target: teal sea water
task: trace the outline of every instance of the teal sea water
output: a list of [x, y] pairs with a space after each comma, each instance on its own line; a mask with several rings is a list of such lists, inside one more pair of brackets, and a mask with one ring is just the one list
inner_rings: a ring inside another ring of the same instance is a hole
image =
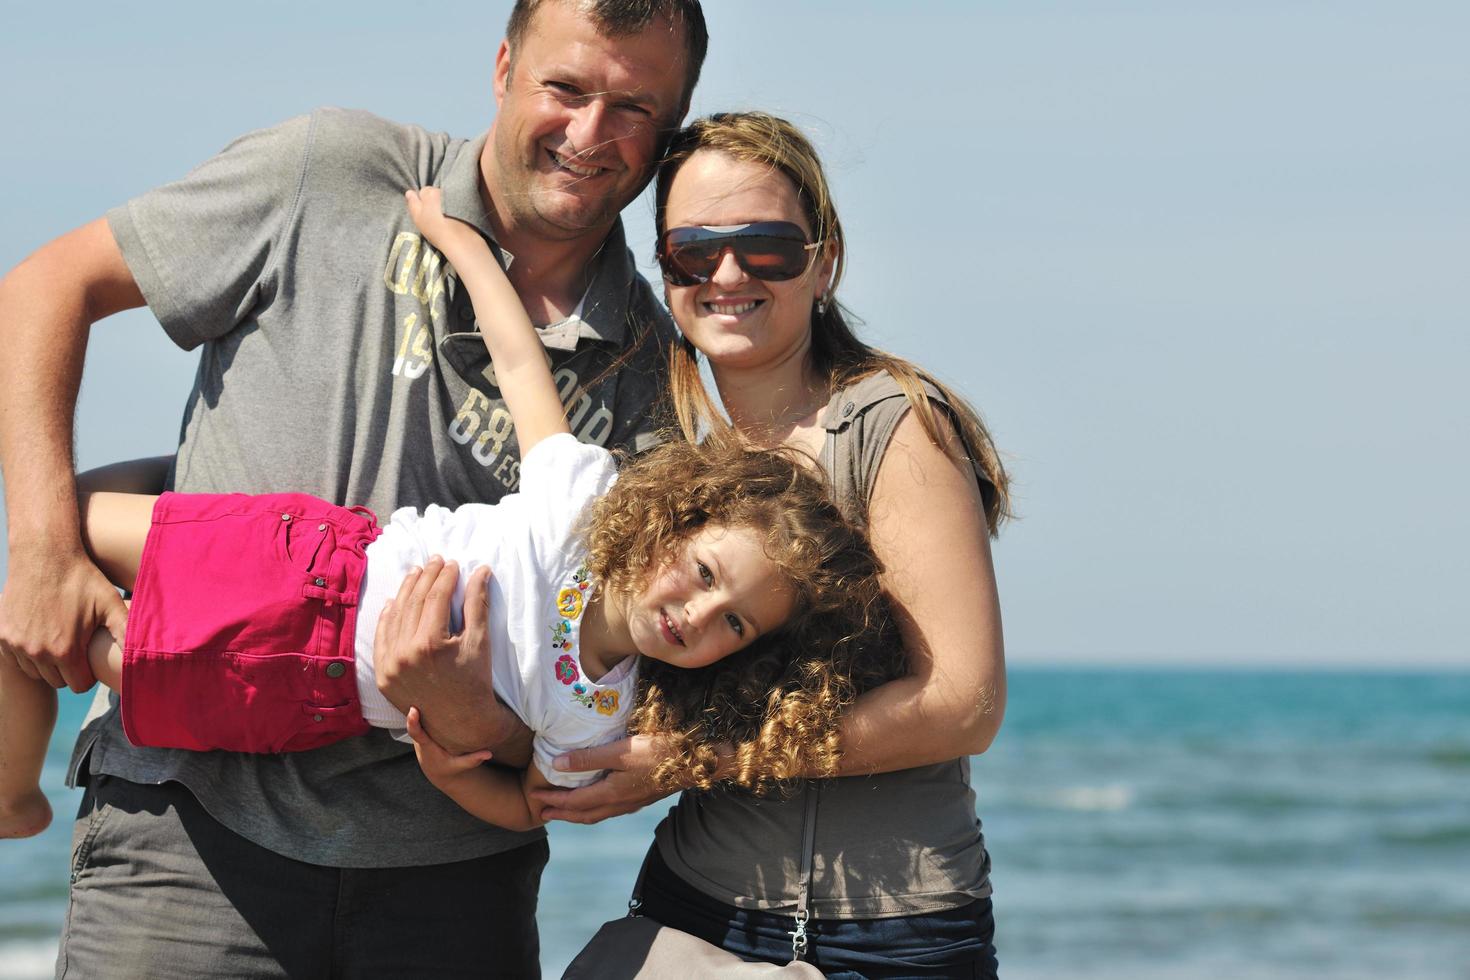
[[[973, 767], [980, 809], [995, 865], [996, 912], [1002, 975], [1008, 978], [1470, 978], [1470, 673], [1411, 674], [1080, 670], [1012, 670], [1009, 712], [1001, 738]], [[556, 827], [540, 907], [545, 971], [553, 978], [600, 922], [621, 912], [633, 874], [663, 806], [595, 828]], [[0, 843], [0, 980], [48, 976], [64, 908], [70, 829], [65, 818], [38, 840]], [[60, 784], [67, 748], [85, 707], [83, 699], [68, 699], [46, 774], [57, 813], [70, 814], [77, 802]]]

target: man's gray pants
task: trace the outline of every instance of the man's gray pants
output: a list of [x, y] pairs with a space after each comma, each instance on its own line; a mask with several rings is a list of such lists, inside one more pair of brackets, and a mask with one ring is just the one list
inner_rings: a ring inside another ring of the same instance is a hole
[[94, 773], [83, 799], [74, 835], [70, 902], [57, 960], [56, 977], [85, 980], [243, 978], [537, 977], [536, 894], [549, 850], [544, 839], [488, 858], [418, 868], [338, 869], [299, 863], [253, 844], [217, 823], [181, 784], [141, 785]]

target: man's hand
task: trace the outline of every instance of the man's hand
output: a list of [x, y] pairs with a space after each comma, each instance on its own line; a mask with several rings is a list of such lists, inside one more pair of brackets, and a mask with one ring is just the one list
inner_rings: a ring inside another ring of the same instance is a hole
[[8, 580], [0, 597], [0, 656], [11, 656], [23, 672], [56, 688], [67, 687], [80, 694], [96, 683], [85, 653], [96, 628], [106, 628], [120, 645], [123, 640], [129, 610], [116, 590], [79, 547], [75, 551], [26, 548], [11, 552]]
[[573, 823], [590, 824], [638, 810], [671, 794], [672, 790], [658, 790], [652, 782], [651, 773], [663, 756], [658, 740], [650, 736], [638, 735], [597, 747], [576, 750], [554, 760], [557, 771], [588, 771], [607, 770], [606, 776], [593, 784], [575, 789], [548, 788], [532, 790], [533, 801], [542, 806], [542, 820], [561, 820]]
[[500, 761], [510, 764], [529, 758], [529, 730], [494, 697], [488, 631], [488, 568], [478, 568], [467, 581], [463, 633], [449, 633], [451, 605], [458, 576], [458, 566], [435, 557], [405, 579], [396, 597], [382, 610], [375, 634], [374, 657], [376, 683], [389, 701], [406, 713], [409, 707], [419, 707], [424, 725], [435, 741], [455, 756], [493, 747]]

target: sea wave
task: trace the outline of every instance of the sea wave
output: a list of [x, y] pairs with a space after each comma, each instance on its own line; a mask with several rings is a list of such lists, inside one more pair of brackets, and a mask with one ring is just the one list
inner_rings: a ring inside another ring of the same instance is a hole
[[1451, 825], [1408, 830], [1400, 829], [1386, 830], [1379, 835], [1384, 842], [1393, 844], [1426, 847], [1449, 846], [1458, 849], [1470, 844], [1470, 825], [1459, 823]]
[[1045, 792], [1022, 794], [1022, 802], [1035, 807], [1085, 812], [1117, 812], [1129, 809], [1135, 802], [1136, 794], [1132, 788], [1123, 784], [1106, 784], [1102, 785], [1065, 787]]
[[1264, 787], [1233, 781], [1203, 788], [1184, 784], [1157, 787], [1148, 794], [1149, 806], [1162, 811], [1197, 812], [1202, 811], [1260, 815], [1303, 815], [1317, 813], [1393, 814], [1460, 805], [1465, 793], [1452, 786], [1419, 784], [1390, 787], [1365, 779], [1365, 785], [1316, 783], [1287, 787]]
[[6, 943], [0, 946], [0, 980], [41, 980], [54, 974], [57, 951], [55, 938], [49, 940]]
[[1440, 767], [1455, 769], [1470, 769], [1470, 745], [1439, 746], [1426, 753], [1427, 760]]
[[1470, 908], [1442, 909], [1419, 906], [1391, 906], [1366, 910], [1361, 917], [1364, 922], [1374, 927], [1395, 929], [1406, 927], [1441, 929], [1462, 935], [1470, 930]]

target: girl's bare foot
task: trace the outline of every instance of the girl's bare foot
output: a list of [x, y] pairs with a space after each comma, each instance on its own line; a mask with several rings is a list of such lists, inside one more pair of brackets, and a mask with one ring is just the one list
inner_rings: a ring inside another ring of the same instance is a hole
[[16, 797], [0, 799], [0, 839], [33, 837], [39, 834], [48, 827], [52, 820], [52, 810], [44, 794], [39, 788]]

